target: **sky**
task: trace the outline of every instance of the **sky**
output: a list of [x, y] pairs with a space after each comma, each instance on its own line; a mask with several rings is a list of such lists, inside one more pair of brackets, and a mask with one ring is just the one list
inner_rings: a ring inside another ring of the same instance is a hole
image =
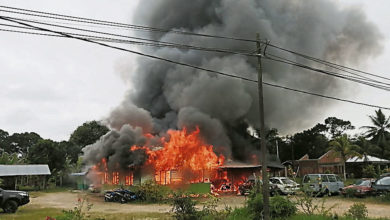
[[[0, 129], [7, 131], [11, 134], [15, 132], [36, 132], [44, 138], [48, 138], [59, 141], [68, 139], [70, 135], [78, 126], [87, 121], [100, 120], [107, 116], [111, 110], [119, 104], [129, 86], [119, 73], [118, 68], [122, 62], [130, 62], [135, 65], [136, 56], [115, 50], [72, 40], [0, 32]], [[96, 1], [92, 0], [58, 0], [54, 1], [46, 0], [27, 1], [23, 0], [1, 0], [0, 5], [24, 8], [98, 19], [131, 24], [134, 11], [139, 0]], [[386, 0], [331, 0], [343, 7], [361, 7], [370, 21], [377, 25], [385, 39], [383, 53], [375, 59], [368, 61], [368, 65], [359, 67], [360, 69], [390, 77], [390, 68], [387, 64], [390, 59], [390, 27], [389, 16], [390, 2]], [[350, 121], [357, 127], [370, 124], [368, 116], [373, 114], [375, 109], [346, 103], [337, 103], [328, 109], [324, 109], [322, 117], [334, 116]], [[383, 91], [363, 86], [355, 86], [351, 96], [340, 97], [383, 106], [390, 106], [389, 94]], [[384, 113], [389, 115], [390, 111]]]

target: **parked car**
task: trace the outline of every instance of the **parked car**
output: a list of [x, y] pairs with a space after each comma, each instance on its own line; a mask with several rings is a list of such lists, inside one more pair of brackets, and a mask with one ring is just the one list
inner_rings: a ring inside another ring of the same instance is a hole
[[115, 189], [117, 190], [110, 191], [106, 191], [104, 195], [104, 198], [106, 202], [116, 202], [125, 203], [136, 200], [137, 199], [137, 195], [135, 193], [125, 189]]
[[279, 194], [282, 194], [286, 195], [291, 194], [295, 194], [299, 189], [299, 184], [290, 179], [286, 177], [272, 177], [271, 179], [270, 177], [270, 182], [275, 185], [276, 185], [276, 189]]
[[29, 194], [26, 192], [22, 191], [18, 191], [4, 190], [0, 188], [0, 206], [4, 211], [6, 213], [14, 213], [17, 211], [18, 207], [26, 204], [29, 203]]
[[382, 177], [377, 180], [376, 180], [374, 184], [372, 184], [372, 188], [377, 191], [375, 192], [379, 194], [386, 192], [390, 192], [390, 176], [385, 176], [383, 177]]
[[347, 196], [348, 192], [348, 190], [352, 190], [354, 194], [354, 196], [359, 197], [363, 197], [376, 194], [375, 193], [375, 189], [371, 187], [375, 181], [375, 179], [360, 179], [356, 181], [355, 184], [345, 187], [341, 190], [342, 195]]
[[304, 176], [303, 181], [303, 186], [304, 190], [309, 190], [315, 195], [321, 196], [326, 195], [339, 194], [344, 187], [344, 183], [342, 181], [340, 177], [334, 174], [308, 174]]
[[[249, 193], [254, 187], [256, 183], [256, 181], [255, 179], [249, 179], [245, 181], [245, 182], [238, 186], [238, 190], [240, 195], [245, 195], [249, 194]], [[277, 192], [276, 190], [277, 188], [275, 184], [272, 184], [270, 181], [269, 186], [270, 196], [274, 196]], [[262, 181], [260, 180], [256, 180], [260, 182], [258, 183], [261, 184], [262, 184]]]

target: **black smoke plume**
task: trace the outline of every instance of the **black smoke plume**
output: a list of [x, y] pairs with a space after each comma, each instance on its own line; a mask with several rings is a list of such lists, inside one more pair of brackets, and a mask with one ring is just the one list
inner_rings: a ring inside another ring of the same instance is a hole
[[[365, 60], [377, 56], [381, 51], [382, 37], [377, 28], [367, 20], [361, 9], [355, 8], [340, 8], [333, 1], [321, 0], [302, 1], [298, 0], [148, 0], [141, 0], [136, 11], [134, 22], [140, 25], [200, 33], [254, 39], [257, 32], [264, 38], [282, 47], [341, 64], [359, 66], [363, 65]], [[246, 129], [250, 127], [258, 128], [258, 94], [256, 84], [242, 81], [161, 61], [140, 57], [136, 67], [121, 66], [122, 74], [132, 86], [121, 104], [110, 114], [107, 121], [112, 128], [119, 129], [125, 125], [139, 126], [154, 134], [164, 134], [167, 129], [179, 129], [185, 126], [192, 130], [198, 125], [207, 142], [214, 145], [217, 151], [235, 159], [245, 160], [255, 146], [248, 140]], [[323, 99], [268, 87], [264, 87], [266, 127], [276, 127], [283, 133], [293, 132], [311, 125], [317, 118], [322, 117], [325, 109], [335, 103]], [[256, 59], [237, 55], [170, 48], [149, 48], [140, 48], [146, 53], [206, 68], [256, 79]], [[344, 81], [285, 65], [264, 60], [264, 76], [266, 81], [291, 87], [329, 95], [348, 95], [348, 84]], [[228, 48], [234, 50], [255, 51], [255, 44], [245, 42], [179, 35], [171, 33], [147, 32], [136, 32], [141, 36], [163, 41], [210, 47]], [[113, 147], [110, 142], [104, 141], [109, 135], [88, 149], [86, 155], [103, 156], [107, 153], [113, 157], [122, 158], [123, 151]], [[306, 61], [287, 54], [282, 54], [287, 58], [305, 63]], [[278, 51], [268, 48], [268, 52], [281, 55]], [[124, 159], [134, 159], [127, 155]], [[121, 129], [116, 135], [123, 134]]]

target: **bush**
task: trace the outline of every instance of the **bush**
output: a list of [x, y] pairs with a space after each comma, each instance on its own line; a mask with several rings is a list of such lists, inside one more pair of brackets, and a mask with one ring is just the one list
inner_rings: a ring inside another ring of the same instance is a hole
[[363, 203], [354, 203], [349, 209], [346, 213], [346, 217], [351, 217], [351, 218], [360, 220], [361, 219], [367, 219], [368, 215], [368, 211], [366, 205]]
[[270, 201], [270, 214], [272, 218], [285, 218], [289, 217], [293, 215], [297, 212], [297, 209], [294, 202], [288, 200], [288, 198], [280, 196], [274, 196], [276, 197], [272, 197]]
[[143, 201], [152, 203], [161, 202], [165, 199], [168, 194], [169, 190], [165, 187], [156, 183], [152, 180], [149, 180], [144, 183], [141, 184], [135, 192], [140, 200]]
[[323, 216], [330, 216], [332, 209], [338, 204], [333, 204], [332, 206], [328, 207], [325, 206], [325, 202], [326, 200], [325, 198], [321, 199], [321, 202], [316, 203], [311, 193], [309, 193], [306, 191], [302, 191], [301, 193], [297, 194], [296, 199], [296, 203], [301, 209], [304, 214], [308, 215], [312, 215], [317, 214]]
[[381, 195], [380, 196], [380, 200], [384, 202], [390, 202], [390, 192], [386, 192]]
[[363, 168], [362, 173], [363, 177], [368, 178], [376, 178], [378, 175], [373, 165], [367, 165], [367, 166]]
[[346, 192], [345, 196], [348, 198], [352, 198], [355, 197], [357, 190], [352, 188], [347, 188], [345, 192]]
[[212, 197], [212, 199], [204, 204], [203, 208], [198, 214], [199, 217], [204, 220], [208, 219], [213, 220], [224, 220], [229, 216], [232, 211], [232, 210], [230, 207], [226, 206], [225, 209], [219, 211], [216, 209], [218, 204], [219, 200], [217, 197]]
[[[89, 202], [87, 199], [83, 198], [79, 198], [77, 204], [73, 209], [69, 210], [63, 210], [62, 213], [63, 211], [62, 215], [56, 217], [55, 219], [58, 220], [83, 220], [90, 219], [88, 215], [87, 214], [92, 207], [94, 205], [90, 203]], [[51, 219], [53, 218], [48, 217], [47, 219]]]
[[[296, 204], [288, 199], [288, 197], [276, 196], [270, 198], [270, 214], [272, 218], [285, 218], [294, 215], [297, 211]], [[248, 213], [250, 213], [250, 219], [262, 219], [263, 211], [263, 198], [261, 194], [259, 193], [254, 193], [252, 192], [249, 197], [246, 203], [246, 208]], [[247, 213], [243, 210], [239, 210], [245, 215]], [[237, 213], [233, 211], [232, 214], [237, 214]]]
[[174, 219], [175, 218], [179, 220], [193, 220], [199, 219], [199, 214], [195, 207], [196, 203], [188, 196], [183, 195], [179, 194], [174, 194], [172, 208], [171, 212], [172, 211], [174, 215]]
[[241, 208], [235, 208], [229, 215], [226, 219], [229, 220], [245, 220], [253, 218], [249, 211], [247, 207], [243, 207]]
[[263, 211], [263, 199], [261, 194], [259, 193], [251, 193], [248, 198], [246, 205], [246, 206], [248, 210], [250, 214], [251, 212], [251, 219], [258, 220], [262, 219]]

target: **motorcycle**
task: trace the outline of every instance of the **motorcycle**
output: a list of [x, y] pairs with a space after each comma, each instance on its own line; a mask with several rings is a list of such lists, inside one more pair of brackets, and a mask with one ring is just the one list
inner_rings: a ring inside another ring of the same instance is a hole
[[136, 200], [137, 198], [136, 194], [135, 193], [125, 189], [117, 189], [113, 191], [106, 191], [104, 197], [105, 201], [108, 202], [116, 202], [125, 203]]

